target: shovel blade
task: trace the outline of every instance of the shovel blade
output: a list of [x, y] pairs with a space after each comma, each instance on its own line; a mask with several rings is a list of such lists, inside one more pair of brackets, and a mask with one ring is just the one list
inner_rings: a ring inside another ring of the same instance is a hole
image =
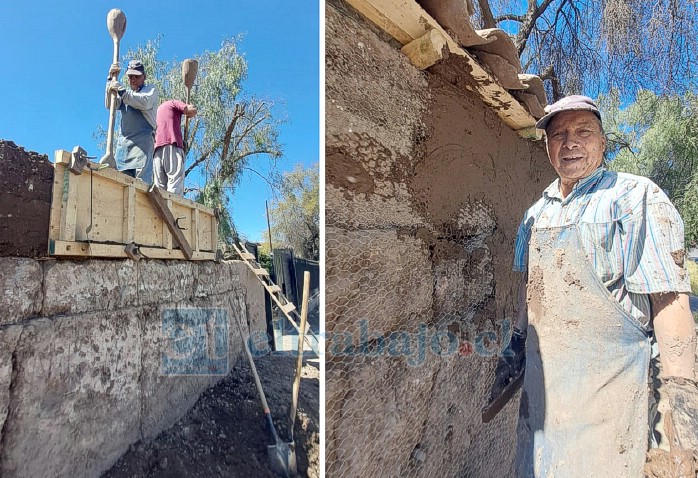
[[267, 448], [268, 456], [273, 470], [278, 476], [282, 476], [286, 478], [291, 478], [297, 476], [297, 467], [294, 442], [288, 443], [277, 442], [277, 445], [268, 445]]

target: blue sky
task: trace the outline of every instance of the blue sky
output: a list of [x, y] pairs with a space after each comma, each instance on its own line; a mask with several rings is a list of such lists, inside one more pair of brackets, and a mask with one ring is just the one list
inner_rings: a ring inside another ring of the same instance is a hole
[[[238, 50], [245, 55], [248, 65], [248, 76], [244, 84], [244, 94], [272, 100], [281, 104], [276, 114], [289, 120], [281, 128], [280, 140], [284, 148], [284, 158], [278, 163], [281, 170], [291, 170], [298, 162], [307, 165], [319, 162], [319, 39], [319, 1], [244, 0], [138, 1], [66, 0], [59, 2], [43, 0], [22, 2], [4, 2], [0, 12], [0, 57], [4, 63], [0, 70], [0, 101], [3, 111], [0, 115], [0, 138], [12, 141], [28, 150], [46, 154], [52, 159], [55, 149], [71, 150], [75, 145], [83, 146], [91, 156], [103, 156], [92, 135], [100, 124], [106, 127], [109, 115], [103, 104], [104, 85], [113, 53], [113, 44], [106, 27], [106, 16], [111, 8], [120, 8], [127, 17], [126, 31], [120, 45], [121, 55], [161, 33], [160, 58], [182, 60], [208, 50], [218, 50], [223, 39], [243, 34]], [[247, 173], [232, 200], [234, 220], [241, 234], [252, 240], [260, 240], [266, 227], [265, 200], [272, 199], [272, 191], [266, 182], [252, 173]], [[266, 172], [269, 166], [267, 160], [256, 160], [249, 166]]]

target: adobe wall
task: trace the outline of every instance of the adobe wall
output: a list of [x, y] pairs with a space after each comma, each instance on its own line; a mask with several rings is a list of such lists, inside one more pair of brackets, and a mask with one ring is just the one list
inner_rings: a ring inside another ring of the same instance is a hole
[[513, 455], [518, 396], [492, 423], [482, 425], [480, 411], [488, 396], [502, 334], [509, 331], [504, 321], [513, 319], [518, 278], [511, 270], [515, 232], [524, 212], [554, 177], [542, 144], [521, 139], [466, 88], [470, 79], [454, 58], [423, 72], [415, 68], [394, 42], [340, 0], [330, 0], [326, 7], [326, 432], [326, 476], [508, 476]]
[[[136, 440], [151, 438], [175, 423], [196, 401], [200, 394], [223, 378], [240, 357], [242, 347], [237, 322], [246, 330], [266, 331], [263, 288], [242, 261], [217, 264], [211, 262], [103, 260], [74, 261], [0, 257], [0, 432], [0, 477], [95, 477], [110, 467]], [[198, 321], [172, 322], [172, 310], [187, 318], [194, 309], [215, 309], [222, 319], [211, 320], [205, 312]], [[163, 368], [166, 360], [184, 358], [168, 368]], [[224, 347], [227, 340], [227, 355], [211, 344]], [[194, 370], [182, 364], [194, 364]]]

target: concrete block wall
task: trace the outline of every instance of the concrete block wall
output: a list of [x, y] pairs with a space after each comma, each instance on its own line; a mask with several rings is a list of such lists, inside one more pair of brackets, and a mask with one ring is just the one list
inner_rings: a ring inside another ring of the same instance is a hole
[[171, 354], [172, 338], [163, 324], [163, 311], [174, 309], [211, 308], [222, 309], [227, 319], [228, 363], [226, 374], [239, 358], [243, 348], [236, 322], [241, 322], [245, 331], [265, 329], [263, 288], [242, 262], [214, 263], [210, 262], [103, 260], [71, 261], [0, 257], [0, 477], [94, 477], [107, 469], [137, 440], [151, 438], [172, 425], [195, 403], [201, 393], [219, 381], [224, 375], [164, 376], [160, 367], [164, 354]]
[[472, 79], [454, 57], [423, 72], [414, 67], [400, 51], [400, 46], [341, 0], [326, 1], [326, 348], [326, 471], [328, 477], [413, 476], [508, 476], [514, 449], [517, 408], [515, 400], [493, 422], [483, 425], [480, 414], [494, 377], [495, 352], [513, 316], [519, 277], [511, 271], [516, 230], [525, 210], [554, 177], [542, 144], [521, 139], [468, 89]]

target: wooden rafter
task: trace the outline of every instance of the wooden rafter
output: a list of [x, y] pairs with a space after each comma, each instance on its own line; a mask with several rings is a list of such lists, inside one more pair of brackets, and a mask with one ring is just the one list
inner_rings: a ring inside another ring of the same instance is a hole
[[[408, 48], [406, 52], [441, 51], [441, 42], [445, 41], [449, 53], [463, 57], [472, 70], [471, 75], [474, 79], [473, 86], [469, 86], [482, 100], [486, 105], [493, 109], [503, 122], [516, 131], [520, 136], [528, 138], [540, 138], [535, 128], [536, 121], [521, 104], [488, 73], [472, 55], [458, 45], [439, 24], [414, 0], [346, 0], [349, 4], [373, 23], [389, 34], [403, 45], [408, 45], [415, 41], [420, 41], [414, 47]], [[418, 67], [424, 68], [432, 65], [423, 66], [423, 56], [414, 55]], [[426, 47], [423, 43], [432, 40], [436, 42], [433, 46]], [[432, 30], [437, 30], [440, 35], [426, 35]]]

